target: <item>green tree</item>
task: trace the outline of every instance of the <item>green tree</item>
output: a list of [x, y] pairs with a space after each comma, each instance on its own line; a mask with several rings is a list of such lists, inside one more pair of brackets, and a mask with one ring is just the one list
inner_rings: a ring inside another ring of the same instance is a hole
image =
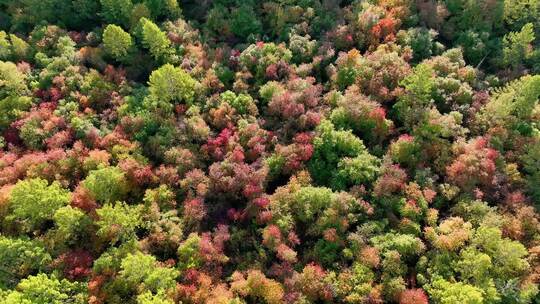
[[433, 103], [432, 93], [435, 88], [435, 83], [433, 79], [434, 70], [427, 64], [421, 63], [415, 67], [413, 73], [405, 78], [401, 83], [407, 92], [399, 98], [398, 102], [394, 105], [394, 109], [400, 120], [412, 131], [413, 126], [423, 121], [426, 117], [429, 108]]
[[136, 290], [141, 288], [156, 293], [166, 291], [176, 287], [176, 279], [179, 275], [179, 271], [173, 268], [162, 267], [158, 266], [157, 262], [154, 256], [138, 252], [134, 254], [128, 254], [121, 262], [121, 270], [119, 273], [119, 278]]
[[233, 91], [226, 91], [220, 95], [222, 102], [226, 102], [236, 110], [240, 115], [251, 113], [257, 113], [257, 108], [253, 99], [250, 95], [246, 94], [240, 94], [236, 95]]
[[431, 296], [435, 303], [440, 304], [453, 304], [457, 303], [470, 304], [484, 304], [484, 299], [482, 294], [482, 290], [471, 285], [462, 283], [463, 282], [452, 283], [442, 279], [437, 279], [433, 284], [433, 288], [428, 290]]
[[[334, 192], [330, 189], [325, 187], [316, 187], [308, 185], [301, 185], [293, 180], [287, 186], [278, 189], [271, 199], [270, 208], [273, 215], [272, 222], [283, 231], [288, 231], [292, 229], [297, 225], [301, 226], [308, 225], [307, 234], [312, 235], [323, 235], [329, 231], [333, 231], [336, 237], [345, 233], [349, 225], [362, 219], [362, 213], [365, 211], [357, 198], [345, 192]], [[333, 241], [328, 242], [322, 238], [314, 249], [318, 258], [322, 254], [327, 256], [326, 260], [331, 262], [329, 264], [337, 258], [341, 245]], [[336, 218], [348, 218], [350, 221], [336, 221]]]
[[124, 174], [118, 167], [105, 167], [96, 170], [92, 170], [85, 179], [81, 182], [83, 187], [87, 189], [89, 192], [98, 202], [109, 203], [124, 199], [129, 190], [129, 186]]
[[122, 28], [118, 26], [113, 24], [109, 24], [105, 29], [103, 35], [103, 40], [105, 51], [116, 59], [120, 60], [126, 57], [129, 51], [133, 44], [132, 39], [129, 33], [125, 32]]
[[148, 291], [144, 293], [143, 293], [138, 296], [137, 297], [137, 304], [175, 304], [172, 300], [168, 298], [164, 292], [160, 292], [156, 294], [152, 294], [152, 293]]
[[527, 250], [521, 243], [502, 237], [502, 233], [500, 229], [493, 227], [486, 227], [482, 226], [476, 230], [476, 232], [471, 241], [472, 245], [474, 246], [491, 257], [492, 262], [494, 266], [491, 273], [492, 277], [504, 280], [504, 279], [517, 278], [524, 274], [529, 269], [529, 265], [526, 259], [525, 259], [528, 254]]
[[[0, 131], [6, 127], [13, 121], [20, 117], [23, 113], [31, 107], [32, 103], [32, 98], [28, 96], [29, 94], [29, 90], [26, 84], [26, 75], [20, 72], [15, 64], [11, 62], [6, 62], [0, 61]], [[0, 44], [0, 50], [3, 48]]]
[[131, 0], [100, 0], [101, 6], [101, 15], [107, 23], [125, 25], [123, 26], [128, 26], [132, 9], [133, 9], [133, 4]]
[[66, 207], [59, 208], [55, 213], [53, 217], [55, 225], [55, 231], [57, 235], [57, 239], [66, 244], [75, 244], [79, 241], [81, 236], [88, 232], [89, 227], [92, 222], [90, 218], [80, 209], [69, 206], [64, 206]]
[[398, 32], [397, 37], [398, 41], [402, 44], [407, 45], [411, 47], [413, 51], [413, 59], [415, 62], [419, 62], [431, 56], [433, 52], [438, 51], [437, 47], [442, 46], [434, 41], [438, 34], [435, 30], [425, 28], [415, 27], [407, 30]]
[[8, 39], [8, 34], [4, 31], [0, 31], [0, 60], [7, 60], [10, 58], [11, 54], [11, 45], [9, 40]]
[[148, 19], [144, 17], [140, 19], [140, 23], [142, 26], [142, 37], [143, 45], [148, 49], [155, 60], [162, 62], [166, 62], [170, 59], [174, 52], [174, 51], [171, 47], [171, 43], [167, 36], [155, 23]]
[[168, 112], [173, 109], [173, 103], [186, 103], [191, 106], [195, 96], [195, 89], [197, 82], [185, 71], [170, 64], [166, 64], [151, 73], [148, 84], [150, 95], [145, 102], [148, 102], [150, 108], [159, 108]]
[[47, 181], [39, 178], [20, 180], [13, 188], [9, 201], [10, 214], [5, 218], [10, 222], [17, 223], [22, 231], [27, 232], [40, 229], [48, 221], [52, 220], [56, 211], [70, 202], [71, 196], [69, 191], [62, 188], [58, 182], [54, 182], [49, 185]]
[[156, 19], [164, 16], [174, 20], [180, 17], [182, 11], [179, 5], [177, 0], [145, 0], [144, 2], [146, 6], [150, 10], [152, 14]]
[[[371, 181], [375, 178], [379, 160], [368, 153], [362, 141], [350, 131], [335, 130], [333, 124], [329, 121], [325, 119], [317, 128], [317, 136], [313, 141], [314, 150], [313, 155], [308, 164], [308, 168], [315, 182], [322, 185], [330, 185], [335, 189], [343, 189], [348, 186]], [[347, 168], [352, 165], [354, 169]]]
[[188, 237], [178, 248], [178, 255], [179, 261], [178, 265], [179, 269], [183, 271], [193, 268], [197, 268], [202, 265], [202, 261], [199, 255], [199, 250], [200, 250], [199, 246], [201, 239], [196, 233], [191, 233]]
[[524, 25], [529, 22], [533, 22], [537, 23], [540, 15], [540, 2], [537, 0], [504, 0], [504, 21], [511, 26], [512, 29], [519, 29]]
[[246, 4], [232, 10], [231, 15], [231, 31], [238, 37], [242, 39], [246, 39], [251, 35], [257, 36], [262, 30], [262, 26], [261, 22], [257, 19], [257, 15], [254, 11], [252, 6]]
[[540, 96], [540, 75], [532, 76], [528, 75], [509, 83], [504, 87], [495, 91], [492, 95], [489, 103], [484, 106], [478, 116], [478, 121], [488, 127], [493, 127], [502, 126], [514, 130], [523, 134], [529, 134], [533, 110], [538, 103], [538, 99]]
[[345, 157], [338, 162], [336, 171], [330, 182], [333, 189], [342, 190], [346, 190], [348, 187], [356, 185], [365, 185], [369, 184], [375, 180], [379, 172], [379, 168], [380, 160], [376, 157], [367, 153], [362, 153], [362, 154], [353, 158]]
[[392, 232], [385, 234], [376, 236], [371, 239], [371, 241], [375, 247], [379, 249], [381, 252], [392, 251], [397, 251], [404, 259], [411, 258], [419, 255], [425, 251], [425, 246], [421, 239], [413, 235], [393, 233]]
[[117, 202], [113, 205], [108, 203], [96, 210], [96, 212], [99, 218], [96, 223], [98, 227], [97, 235], [109, 241], [114, 244], [119, 241], [125, 242], [135, 238], [136, 236], [136, 230], [143, 225], [142, 216], [143, 205], [131, 206], [121, 202]]
[[375, 274], [370, 268], [359, 262], [355, 262], [350, 269], [345, 270], [339, 274], [337, 284], [337, 292], [341, 297], [345, 298], [345, 302], [350, 303], [360, 302], [364, 299], [368, 298], [370, 292], [373, 288], [373, 282], [375, 278]]
[[54, 276], [49, 276], [45, 274], [36, 274], [38, 275], [28, 277], [19, 283], [16, 290], [10, 291], [0, 296], [1, 303], [12, 304], [64, 304], [66, 303], [81, 304], [87, 303], [88, 300], [85, 291], [84, 283], [72, 282], [64, 279], [60, 280]]
[[511, 32], [504, 36], [503, 41], [503, 63], [505, 66], [509, 66], [515, 69], [521, 65], [531, 55], [533, 50], [531, 44], [535, 39], [534, 28], [532, 23], [528, 23], [523, 26], [519, 32]]
[[330, 189], [322, 187], [313, 187], [309, 186], [300, 188], [292, 197], [293, 201], [291, 205], [292, 212], [297, 219], [302, 222], [310, 222], [314, 220], [317, 214], [322, 210], [329, 207], [333, 198], [333, 193]]
[[15, 239], [2, 236], [0, 239], [0, 289], [12, 288], [17, 284], [19, 280], [24, 278], [31, 274], [46, 270], [46, 268], [52, 261], [51, 255], [46, 250], [38, 241], [35, 241], [24, 238]]
[[0, 31], [0, 60], [7, 60], [9, 59], [15, 61], [23, 60], [27, 59], [30, 52], [30, 45], [24, 40], [13, 34], [8, 35], [5, 31]]
[[540, 142], [537, 140], [535, 143], [531, 144], [527, 147], [525, 155], [522, 156], [521, 160], [523, 165], [523, 169], [525, 173], [526, 181], [527, 179], [528, 192], [531, 196], [537, 208], [540, 208]]
[[16, 61], [20, 60], [24, 60], [27, 59], [30, 53], [30, 45], [24, 40], [13, 34], [10, 34], [11, 45], [12, 51], [13, 56]]

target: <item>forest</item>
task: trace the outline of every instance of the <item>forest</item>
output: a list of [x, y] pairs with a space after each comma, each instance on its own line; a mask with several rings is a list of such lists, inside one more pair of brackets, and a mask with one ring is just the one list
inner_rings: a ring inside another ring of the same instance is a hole
[[0, 0], [0, 303], [5, 304], [416, 304], [540, 304], [540, 0]]

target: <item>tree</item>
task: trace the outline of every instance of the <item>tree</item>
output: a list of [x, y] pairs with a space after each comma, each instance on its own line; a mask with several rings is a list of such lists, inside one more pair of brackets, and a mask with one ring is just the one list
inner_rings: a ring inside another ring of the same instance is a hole
[[529, 265], [525, 258], [528, 253], [525, 247], [520, 243], [503, 237], [500, 229], [493, 227], [479, 227], [476, 231], [471, 241], [472, 245], [477, 247], [480, 251], [485, 253], [490, 256], [493, 264], [493, 268], [491, 272], [491, 276], [498, 279], [503, 279], [516, 278], [518, 277], [529, 269]]
[[425, 229], [426, 238], [431, 242], [434, 248], [425, 255], [430, 258], [418, 263], [419, 275], [419, 280], [424, 283], [429, 294], [438, 302], [445, 303], [456, 297], [461, 299], [456, 290], [460, 288], [470, 291], [471, 295], [462, 294], [466, 297], [474, 297], [475, 289], [480, 291], [482, 297], [481, 301], [490, 302], [499, 302], [501, 298], [510, 296], [520, 301], [526, 301], [527, 297], [526, 293], [509, 296], [513, 292], [507, 288], [500, 288], [500, 282], [512, 282], [527, 272], [530, 266], [525, 258], [528, 252], [521, 243], [503, 237], [500, 229], [492, 226], [488, 217], [489, 213], [485, 213], [484, 221], [475, 230], [470, 223], [455, 217], [444, 220], [437, 228], [429, 227]]
[[276, 304], [281, 303], [285, 293], [282, 286], [274, 280], [267, 278], [263, 273], [258, 270], [248, 270], [247, 275], [237, 272], [233, 273], [232, 277], [233, 281], [231, 285], [231, 289], [242, 296], [253, 298], [254, 300], [263, 301], [268, 304]]
[[58, 236], [58, 239], [67, 244], [75, 244], [79, 241], [81, 236], [88, 232], [89, 227], [92, 222], [90, 218], [80, 209], [69, 206], [64, 206], [66, 207], [59, 208], [55, 213], [53, 218], [55, 223], [56, 232]]
[[374, 289], [373, 283], [375, 279], [375, 273], [368, 267], [356, 261], [349, 269], [346, 269], [338, 274], [336, 285], [337, 289], [337, 293], [342, 299], [343, 297], [345, 303], [357, 303], [370, 298], [372, 290]]
[[394, 123], [386, 117], [386, 111], [380, 104], [359, 92], [359, 88], [355, 86], [351, 86], [346, 92], [344, 96], [337, 101], [337, 106], [330, 115], [330, 119], [337, 129], [350, 129], [355, 134], [370, 144], [376, 144], [381, 142], [391, 131]]
[[261, 23], [257, 18], [257, 16], [253, 9], [253, 7], [248, 4], [246, 4], [232, 10], [231, 15], [231, 31], [238, 37], [242, 39], [247, 39], [250, 35], [257, 36], [262, 31], [262, 27]]
[[29, 275], [43, 271], [47, 268], [52, 261], [51, 255], [46, 250], [38, 241], [35, 241], [24, 238], [17, 239], [5, 237], [0, 237], [0, 288], [5, 289], [13, 288], [20, 280], [25, 278]]
[[133, 5], [132, 0], [100, 0], [102, 10], [101, 11], [101, 15], [106, 22], [113, 24], [118, 24], [126, 26], [129, 25], [129, 20]]
[[10, 34], [11, 46], [13, 57], [17, 60], [24, 60], [28, 58], [30, 54], [30, 45], [24, 40], [13, 34]]
[[170, 64], [166, 64], [154, 71], [150, 76], [148, 84], [149, 84], [150, 99], [146, 101], [154, 107], [160, 108], [166, 111], [171, 111], [173, 107], [173, 103], [184, 103], [191, 105], [194, 100], [195, 94], [195, 89], [197, 82], [185, 71]]
[[[12, 122], [18, 118], [27, 110], [32, 106], [32, 98], [28, 96], [29, 90], [26, 84], [26, 75], [22, 73], [18, 70], [16, 65], [11, 62], [6, 62], [0, 61], [0, 130], [5, 128]], [[4, 48], [1, 45], [0, 48]]]
[[106, 52], [113, 56], [115, 59], [120, 60], [126, 57], [129, 51], [133, 44], [130, 34], [126, 32], [120, 27], [113, 24], [109, 24], [105, 29], [103, 35], [103, 41]]
[[131, 206], [121, 202], [117, 202], [113, 205], [109, 203], [96, 210], [96, 212], [99, 218], [96, 223], [98, 227], [97, 235], [109, 241], [113, 244], [119, 241], [124, 242], [131, 240], [136, 237], [136, 230], [142, 226], [142, 214], [143, 206], [139, 205], [135, 206]]
[[202, 261], [199, 255], [201, 237], [194, 233], [189, 235], [187, 239], [178, 247], [179, 269], [184, 271], [193, 268], [198, 268], [202, 265]]
[[168, 62], [168, 59], [172, 56], [174, 51], [171, 47], [171, 42], [163, 31], [161, 31], [159, 27], [149, 19], [142, 17], [139, 22], [142, 26], [142, 37], [143, 45], [148, 48], [151, 54], [156, 61], [163, 62]]
[[540, 40], [540, 0], [0, 0], [0, 304], [237, 304], [380, 303], [421, 304], [533, 304], [540, 296], [540, 87]]
[[7, 34], [3, 31], [0, 31], [0, 60], [6, 60], [10, 59], [13, 61], [23, 60], [27, 59], [27, 58], [30, 53], [30, 47], [28, 43], [14, 34]]
[[268, 114], [275, 116], [275, 120], [272, 120], [281, 133], [287, 134], [293, 132], [309, 130], [318, 125], [322, 117], [318, 111], [321, 107], [322, 99], [322, 86], [315, 84], [315, 79], [311, 77], [303, 78], [298, 77], [288, 81], [283, 85], [276, 82], [269, 82], [260, 88], [260, 92], [263, 97], [268, 103]]
[[124, 172], [123, 172], [117, 167], [105, 167], [90, 171], [88, 175], [81, 183], [82, 186], [87, 189], [94, 199], [103, 203], [111, 203], [123, 199], [129, 190], [129, 186]]
[[10, 47], [11, 47], [10, 42], [8, 39], [8, 34], [4, 31], [0, 31], [0, 60], [7, 60], [11, 56], [11, 52]]
[[17, 290], [14, 290], [0, 296], [3, 303], [10, 304], [17, 304], [21, 303], [26, 304], [37, 303], [60, 304], [67, 303], [82, 304], [88, 301], [87, 296], [84, 291], [84, 284], [75, 282], [75, 284], [65, 279], [60, 280], [54, 276], [49, 276], [45, 274], [36, 274], [38, 275], [28, 277], [20, 282], [17, 286]]
[[[314, 152], [312, 157], [308, 164], [308, 167], [314, 181], [322, 185], [331, 185], [336, 189], [342, 189], [345, 187], [373, 181], [378, 171], [378, 159], [368, 153], [362, 141], [349, 131], [336, 131], [332, 122], [325, 120], [317, 128], [318, 135], [313, 141]], [[352, 165], [354, 169], [347, 168]]]
[[249, 70], [258, 81], [261, 81], [267, 78], [267, 71], [270, 66], [277, 68], [277, 64], [288, 64], [292, 58], [292, 54], [290, 50], [288, 50], [284, 44], [267, 43], [259, 42], [261, 43], [249, 45], [240, 55], [239, 58], [240, 63]]
[[505, 66], [509, 66], [515, 69], [522, 64], [532, 53], [532, 48], [531, 44], [535, 39], [534, 28], [532, 23], [528, 23], [523, 26], [519, 32], [511, 32], [504, 36], [503, 41], [503, 57], [502, 61]]
[[353, 84], [357, 85], [363, 94], [367, 95], [380, 102], [389, 102], [393, 101], [403, 93], [399, 83], [411, 72], [411, 68], [407, 61], [408, 53], [402, 51], [399, 47], [395, 46], [380, 45], [375, 51], [367, 53], [363, 56], [356, 48], [346, 53], [341, 53], [336, 62], [337, 72], [332, 77], [332, 83], [342, 90]]
[[390, 251], [394, 251], [398, 252], [402, 259], [409, 259], [419, 255], [423, 253], [425, 249], [425, 246], [421, 239], [412, 235], [406, 234], [387, 233], [387, 234], [377, 236], [372, 238], [371, 241], [374, 247], [384, 254], [385, 252]]
[[295, 33], [296, 34], [291, 33], [289, 37], [289, 48], [291, 51], [293, 56], [292, 60], [296, 63], [300, 63], [304, 62], [309, 61], [315, 52], [318, 44], [317, 40], [311, 40], [311, 36], [309, 35], [302, 36]]
[[174, 20], [180, 17], [182, 11], [179, 5], [177, 0], [145, 0], [144, 2], [153, 15], [156, 19], [164, 16], [170, 19]]
[[536, 0], [509, 0], [504, 2], [504, 20], [507, 24], [511, 26], [511, 29], [516, 30], [520, 28], [528, 22], [533, 22], [537, 23], [540, 12], [540, 3]]
[[484, 299], [481, 290], [473, 286], [459, 282], [457, 283], [451, 283], [441, 279], [437, 279], [433, 284], [433, 288], [429, 290], [430, 294], [435, 301], [435, 303], [446, 304], [456, 303], [471, 304], [480, 304], [484, 303]]
[[[284, 232], [288, 232], [298, 227], [309, 225], [305, 235], [318, 236], [325, 236], [314, 249], [316, 259], [322, 258], [322, 252], [328, 251], [326, 260], [332, 262], [338, 258], [340, 245], [339, 241], [351, 226], [361, 220], [370, 209], [368, 205], [346, 192], [332, 192], [330, 188], [312, 186], [308, 184], [302, 184], [295, 176], [286, 186], [278, 188], [270, 198], [268, 208], [272, 216], [270, 221]], [[275, 228], [270, 229], [271, 225], [263, 234], [269, 236], [268, 232], [275, 232]], [[337, 218], [346, 219], [341, 221]]]
[[13, 187], [9, 203], [10, 214], [6, 217], [7, 221], [21, 225], [17, 228], [24, 232], [30, 232], [41, 229], [47, 221], [52, 220], [56, 211], [70, 202], [71, 196], [69, 191], [61, 187], [57, 181], [50, 184], [45, 180], [38, 178], [21, 180]]
[[156, 293], [169, 291], [176, 286], [176, 278], [179, 274], [178, 270], [173, 268], [161, 267], [158, 264], [154, 256], [138, 252], [134, 254], [128, 254], [121, 262], [119, 275], [119, 279], [123, 281], [134, 290], [147, 290]]
[[428, 298], [426, 294], [423, 289], [417, 288], [419, 289], [408, 289], [402, 292], [399, 297], [399, 304], [428, 304]]
[[246, 94], [240, 94], [236, 95], [233, 91], [226, 91], [220, 95], [222, 101], [227, 103], [235, 109], [238, 113], [242, 115], [250, 113], [251, 114], [257, 114], [257, 107], [251, 96]]
[[413, 73], [405, 78], [402, 83], [406, 91], [404, 95], [400, 97], [398, 102], [393, 106], [400, 119], [410, 131], [412, 130], [414, 125], [423, 121], [426, 117], [427, 110], [434, 103], [432, 96], [435, 85], [433, 78], [433, 70], [428, 64], [422, 63], [415, 67]]
[[536, 206], [540, 206], [540, 147], [540, 142], [537, 141], [527, 147], [527, 153], [521, 157], [521, 160], [523, 165], [523, 169], [526, 175], [527, 182], [528, 188], [528, 192], [531, 196]]
[[355, 185], [367, 185], [376, 180], [379, 172], [379, 166], [380, 162], [378, 158], [367, 153], [351, 158], [342, 158], [337, 165], [337, 170], [331, 181], [331, 187], [334, 189], [343, 190]]
[[482, 138], [478, 138], [472, 140], [461, 148], [457, 157], [446, 169], [447, 176], [449, 181], [461, 187], [462, 190], [469, 191], [480, 186], [489, 187], [493, 181], [496, 170], [496, 161], [499, 156], [497, 151], [487, 146], [488, 144], [486, 140]]
[[473, 232], [471, 224], [458, 217], [451, 217], [441, 222], [437, 228], [430, 227], [426, 228], [425, 231], [426, 238], [431, 242], [434, 247], [440, 250], [453, 251], [457, 251], [464, 246], [471, 238]]
[[174, 304], [173, 300], [169, 299], [163, 292], [160, 292], [156, 294], [152, 294], [152, 293], [148, 291], [146, 292], [141, 294], [137, 296], [137, 304]]
[[520, 135], [529, 135], [531, 132], [531, 115], [535, 106], [538, 104], [538, 99], [540, 95], [540, 76], [536, 75], [533, 76], [527, 75], [511, 82], [502, 88], [495, 90], [489, 102], [481, 110], [477, 115], [478, 122], [487, 128], [504, 127], [513, 131]]
[[418, 28], [411, 28], [405, 31], [406, 30], [399, 31], [397, 34], [397, 39], [401, 44], [408, 45], [412, 48], [413, 52], [413, 59], [415, 62], [419, 62], [429, 57], [440, 48], [443, 46], [434, 42], [438, 34], [435, 30], [431, 29], [416, 27]]

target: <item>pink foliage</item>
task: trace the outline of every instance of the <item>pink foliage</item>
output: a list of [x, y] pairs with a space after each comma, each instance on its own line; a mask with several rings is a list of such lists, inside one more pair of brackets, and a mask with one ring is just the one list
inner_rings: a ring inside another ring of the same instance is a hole
[[389, 195], [393, 193], [399, 192], [405, 189], [406, 184], [407, 176], [406, 172], [398, 165], [391, 165], [384, 168], [382, 174], [376, 182], [374, 189], [374, 194], [377, 196], [382, 196]]
[[401, 293], [399, 297], [399, 303], [402, 304], [427, 304], [429, 303], [428, 298], [426, 294], [423, 289], [417, 288], [419, 289], [408, 289], [402, 292]]
[[458, 155], [456, 158], [446, 169], [447, 174], [449, 181], [459, 186], [467, 191], [474, 189], [477, 186], [483, 186], [488, 187], [494, 183], [496, 168], [495, 160], [500, 156], [497, 151], [489, 147], [486, 138], [476, 138], [459, 148]]
[[71, 251], [61, 256], [60, 259], [64, 266], [64, 275], [71, 280], [79, 280], [83, 279], [87, 277], [91, 274], [92, 270], [91, 268], [94, 260], [92, 256], [88, 251], [77, 249], [78, 250]]

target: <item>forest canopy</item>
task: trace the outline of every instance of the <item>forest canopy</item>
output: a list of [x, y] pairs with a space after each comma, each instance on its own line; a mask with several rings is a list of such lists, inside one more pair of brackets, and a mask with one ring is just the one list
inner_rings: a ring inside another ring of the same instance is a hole
[[13, 304], [287, 304], [332, 303], [361, 304], [540, 304], [540, 0], [0, 0], [0, 303]]

